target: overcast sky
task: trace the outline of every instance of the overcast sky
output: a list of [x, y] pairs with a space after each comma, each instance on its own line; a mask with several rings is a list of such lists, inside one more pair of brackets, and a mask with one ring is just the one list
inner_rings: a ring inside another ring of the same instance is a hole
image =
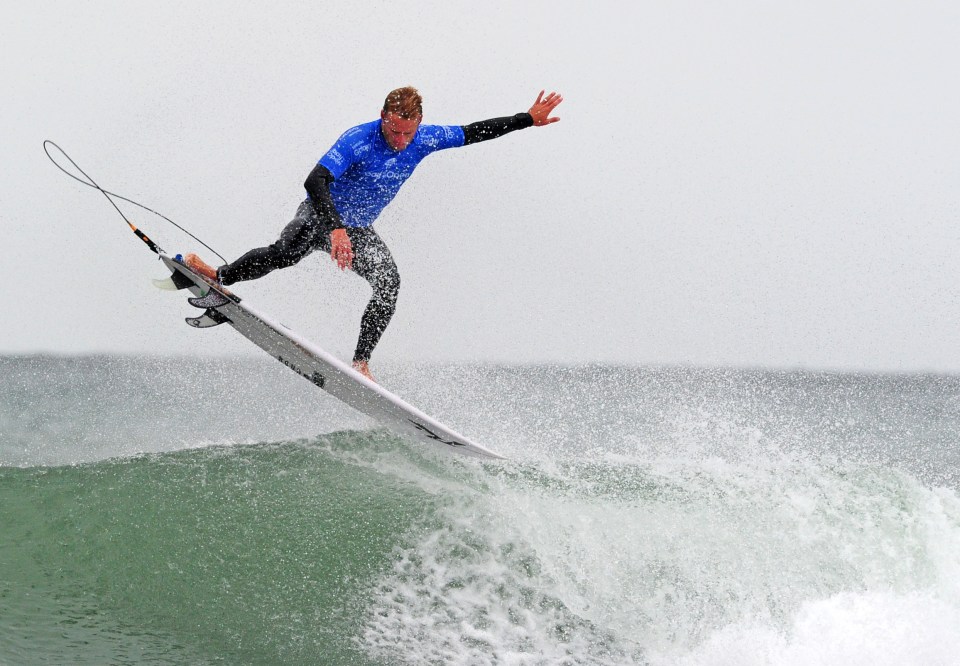
[[[197, 313], [178, 296], [152, 287], [163, 268], [97, 193], [70, 180], [49, 164], [40, 144], [53, 138], [104, 187], [154, 207], [193, 231], [229, 259], [274, 240], [303, 198], [302, 182], [316, 161], [347, 127], [375, 119], [387, 91], [411, 83], [424, 94], [426, 123], [460, 124], [526, 110], [542, 87], [563, 93], [560, 123], [428, 157], [375, 226], [392, 249], [403, 279], [398, 311], [373, 361], [606, 362], [960, 372], [960, 89], [960, 6], [950, 2], [460, 2], [427, 0], [407, 3], [67, 2], [8, 3], [0, 11], [2, 174], [0, 181], [0, 352], [240, 354], [257, 352], [228, 327], [196, 332], [181, 321]], [[327, 256], [314, 254], [297, 266], [236, 287], [239, 295], [348, 361], [369, 290], [360, 278], [338, 272]], [[202, 249], [157, 218], [125, 209], [169, 253]]]

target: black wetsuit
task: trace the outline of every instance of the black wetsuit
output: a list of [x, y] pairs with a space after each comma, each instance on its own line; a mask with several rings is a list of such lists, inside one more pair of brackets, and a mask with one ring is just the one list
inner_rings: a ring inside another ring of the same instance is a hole
[[[292, 266], [316, 249], [328, 253], [331, 249], [330, 232], [343, 227], [350, 239], [354, 256], [351, 269], [371, 284], [373, 293], [361, 320], [360, 333], [353, 361], [368, 361], [395, 311], [400, 283], [399, 272], [389, 249], [371, 226], [345, 226], [330, 194], [330, 186], [334, 179], [333, 175], [323, 164], [317, 164], [304, 183], [308, 197], [298, 208], [294, 219], [286, 225], [277, 241], [268, 246], [251, 250], [235, 261], [218, 269], [218, 276], [224, 285], [259, 278], [276, 269]], [[534, 123], [528, 112], [513, 116], [482, 121], [462, 127], [464, 140], [462, 146], [503, 136], [512, 131], [530, 126]]]

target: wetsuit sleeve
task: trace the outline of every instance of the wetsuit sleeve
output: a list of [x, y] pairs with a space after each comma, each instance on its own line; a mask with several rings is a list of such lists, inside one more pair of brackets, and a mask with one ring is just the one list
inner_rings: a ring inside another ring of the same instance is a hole
[[333, 174], [322, 164], [318, 163], [307, 177], [304, 186], [320, 220], [330, 229], [343, 228], [343, 223], [333, 203], [328, 184], [334, 180]]
[[467, 145], [500, 137], [513, 131], [533, 126], [532, 116], [525, 112], [511, 116], [479, 121], [463, 127], [464, 137], [464, 145]]

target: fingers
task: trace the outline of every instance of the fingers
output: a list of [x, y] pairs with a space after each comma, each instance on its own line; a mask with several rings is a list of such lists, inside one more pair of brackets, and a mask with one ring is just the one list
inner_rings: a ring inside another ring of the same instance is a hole
[[553, 110], [558, 105], [564, 100], [561, 95], [552, 91], [542, 102], [545, 107], [546, 105], [548, 112]]
[[560, 117], [549, 117], [555, 108], [563, 101], [563, 97], [558, 92], [552, 91], [544, 97], [545, 90], [541, 90], [536, 101], [529, 111], [534, 118], [534, 125], [544, 125], [553, 123], [559, 121]]
[[336, 245], [331, 252], [331, 257], [337, 264], [341, 270], [347, 269], [352, 267], [353, 256], [352, 247], [341, 245]]
[[351, 243], [347, 231], [341, 227], [330, 232], [330, 253], [331, 257], [337, 264], [341, 270], [352, 267], [352, 263], [354, 256]]
[[341, 270], [349, 269], [352, 268], [353, 254], [351, 248], [341, 248], [338, 258], [338, 265]]
[[560, 117], [550, 117], [550, 115], [557, 106], [563, 101], [563, 97], [559, 93], [551, 91], [545, 98], [542, 90], [534, 105], [530, 108], [529, 112], [533, 119], [535, 126], [541, 126], [559, 121]]

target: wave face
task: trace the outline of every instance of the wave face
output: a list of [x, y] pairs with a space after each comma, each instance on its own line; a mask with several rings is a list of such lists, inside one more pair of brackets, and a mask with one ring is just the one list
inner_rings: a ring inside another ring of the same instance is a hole
[[381, 381], [467, 435], [511, 457], [508, 461], [477, 461], [405, 441], [320, 395], [306, 382], [267, 363], [110, 358], [58, 359], [37, 357], [0, 359], [5, 390], [0, 400], [0, 663], [609, 664], [953, 664], [960, 651], [960, 380], [952, 378], [601, 367], [549, 368], [457, 367], [386, 369]]

